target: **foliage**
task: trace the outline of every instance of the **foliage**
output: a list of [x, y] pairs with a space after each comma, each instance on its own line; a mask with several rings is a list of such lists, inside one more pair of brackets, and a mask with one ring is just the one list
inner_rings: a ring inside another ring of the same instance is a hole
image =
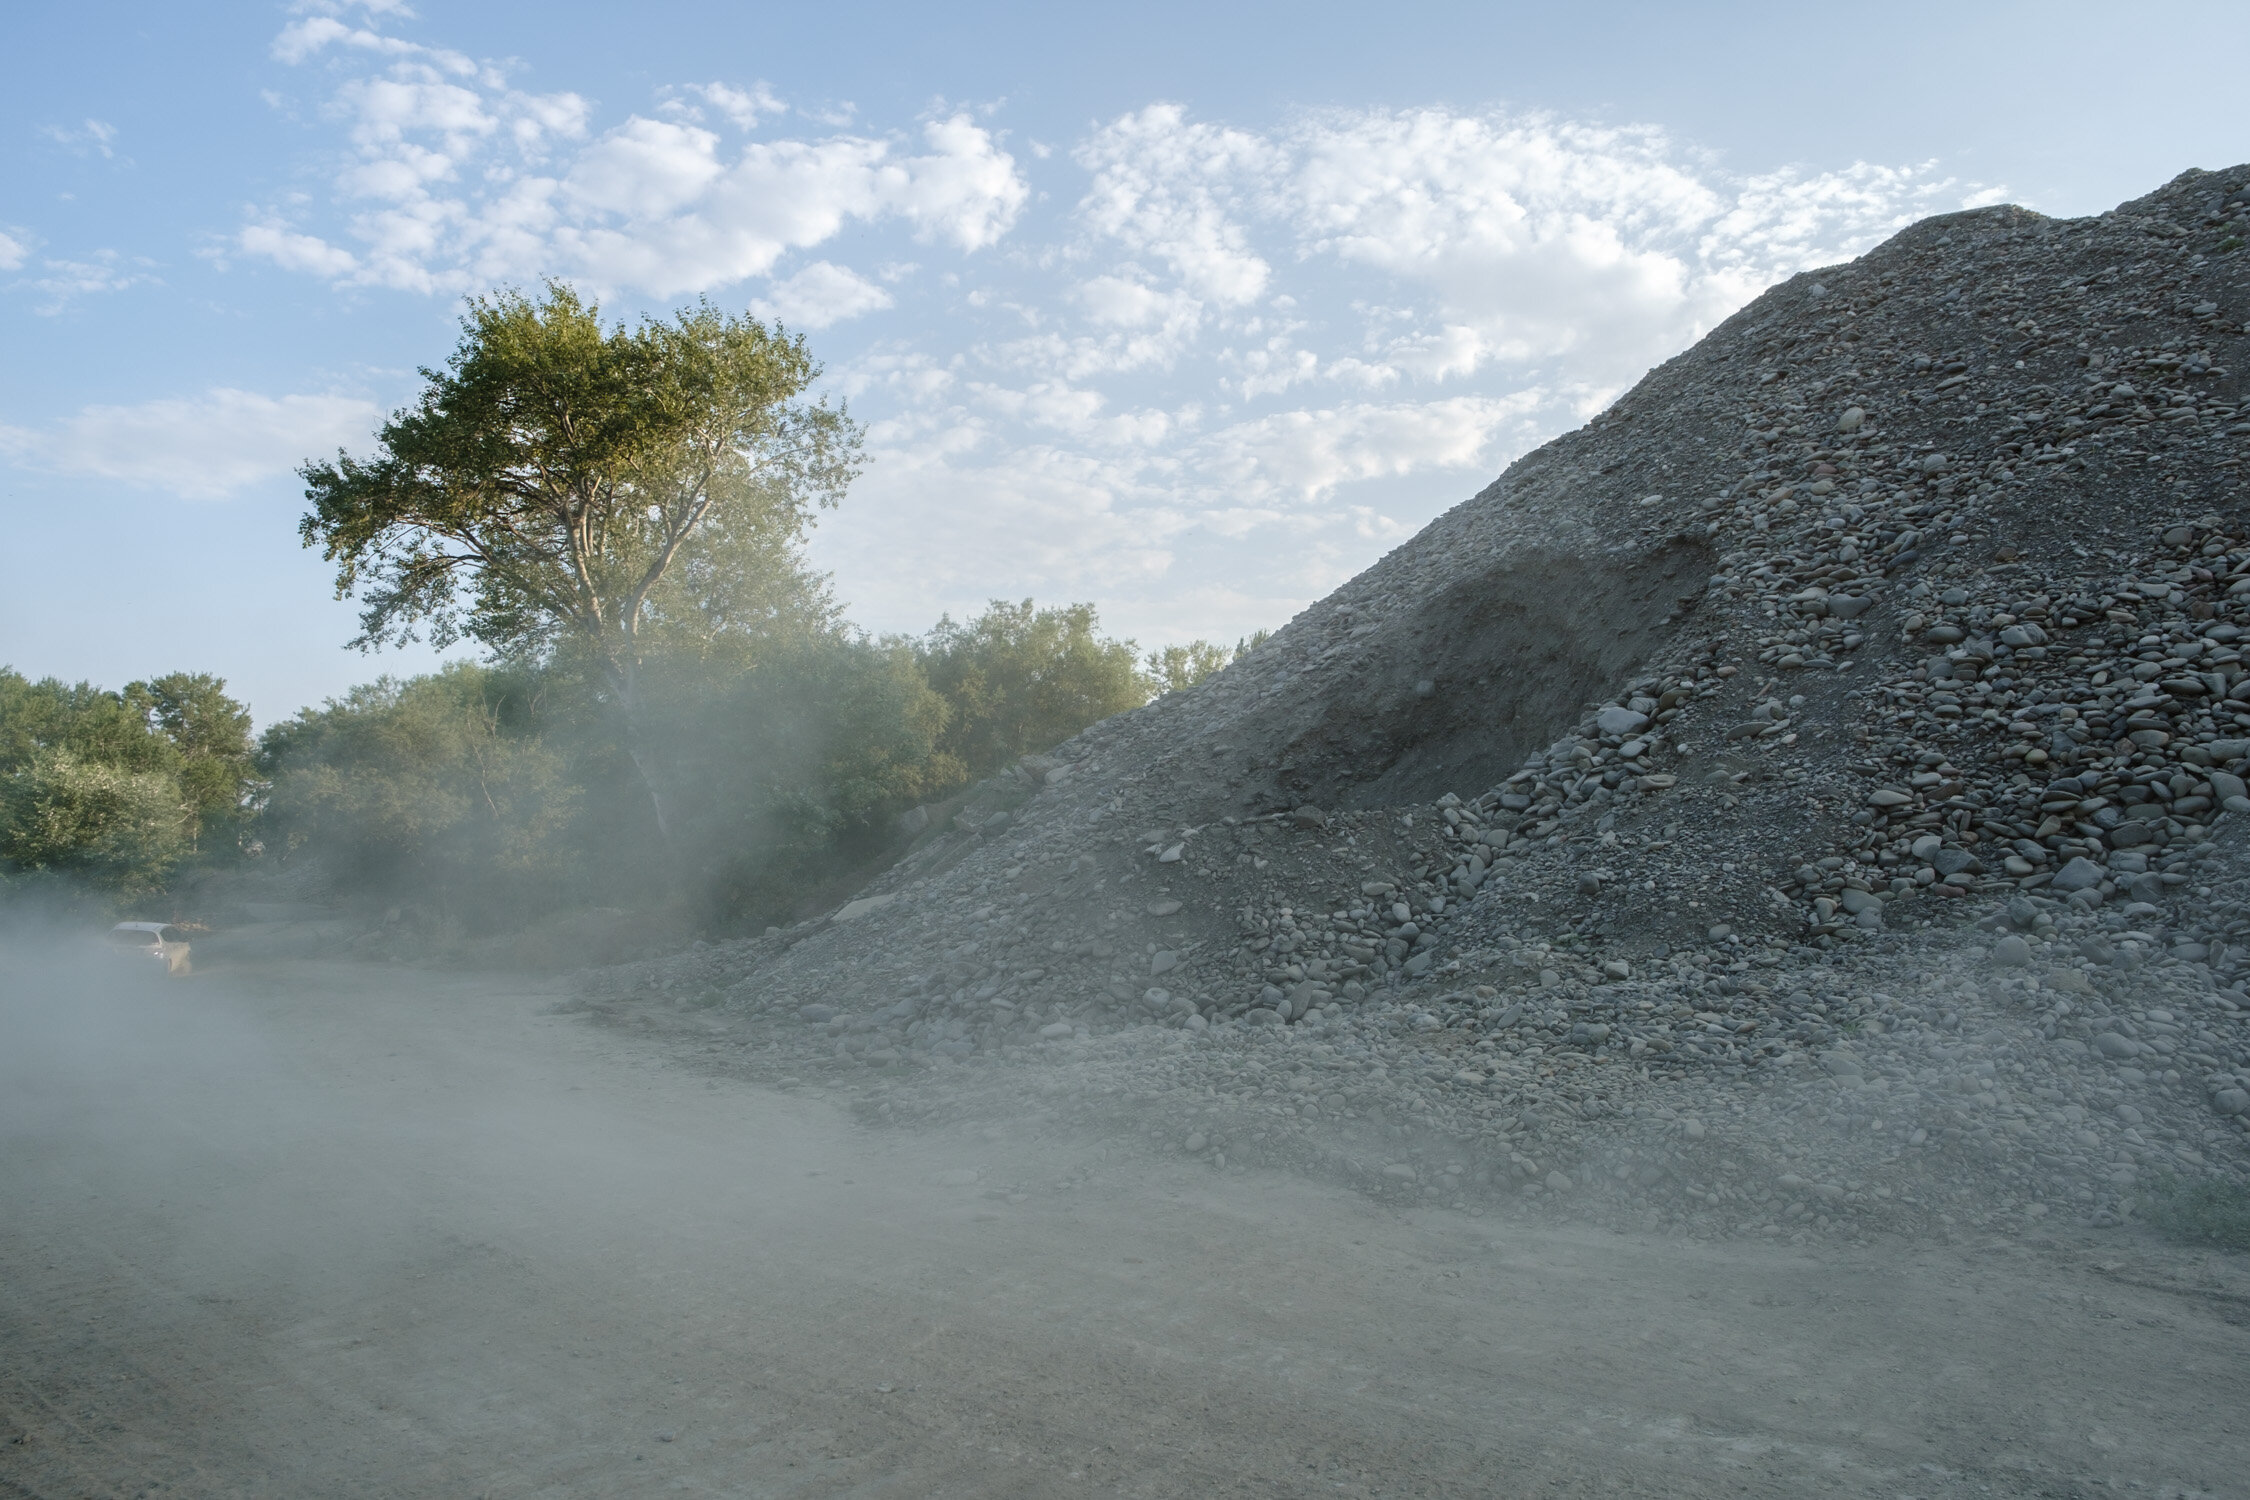
[[474, 924], [495, 925], [558, 903], [643, 904], [651, 888], [685, 889], [716, 924], [783, 919], [810, 884], [887, 841], [895, 813], [959, 783], [960, 770], [936, 749], [947, 709], [923, 680], [911, 650], [833, 630], [762, 640], [756, 653], [684, 652], [651, 658], [646, 667], [645, 731], [664, 745], [680, 826], [668, 842], [647, 825], [637, 773], [617, 743], [613, 722], [586, 701], [587, 681], [564, 665], [497, 667], [461, 663], [410, 681], [383, 679], [267, 731], [260, 760], [273, 781], [264, 816], [269, 845], [286, 858], [320, 857], [332, 877], [391, 899], [440, 900]]
[[379, 433], [379, 456], [305, 465], [311, 509], [299, 535], [338, 564], [338, 592], [363, 601], [361, 644], [409, 641], [425, 630], [438, 646], [469, 636], [506, 655], [536, 654], [564, 632], [594, 641], [605, 656], [629, 652], [650, 598], [708, 517], [729, 539], [795, 539], [815, 506], [834, 504], [851, 477], [858, 435], [843, 411], [799, 399], [820, 372], [803, 342], [702, 304], [665, 322], [603, 330], [598, 308], [559, 283], [537, 304], [514, 292], [473, 301], [446, 371], [422, 370], [427, 385], [414, 408], [396, 413]]
[[213, 834], [237, 832], [247, 823], [249, 793], [255, 782], [252, 760], [252, 717], [246, 706], [224, 694], [225, 681], [209, 674], [177, 672], [127, 686], [121, 695], [128, 708], [178, 753], [174, 772], [193, 815], [190, 843], [201, 848]]
[[256, 789], [249, 756], [247, 709], [224, 693], [224, 681], [204, 674], [175, 673], [130, 685], [120, 692], [48, 678], [34, 683], [12, 670], [0, 669], [0, 860], [19, 871], [42, 871], [75, 879], [129, 898], [153, 892], [186, 859], [234, 854]]
[[640, 677], [651, 622], [678, 629], [747, 629], [803, 601], [761, 592], [793, 552], [816, 508], [835, 505], [853, 474], [860, 436], [843, 409], [803, 399], [820, 370], [801, 339], [702, 303], [667, 320], [603, 329], [598, 308], [556, 282], [539, 303], [513, 292], [471, 302], [459, 346], [443, 371], [425, 369], [422, 396], [382, 427], [376, 457], [305, 465], [308, 501], [299, 536], [337, 565], [337, 594], [361, 599], [361, 647], [427, 637], [438, 646], [471, 637], [510, 661], [541, 661], [560, 644], [596, 670], [624, 723], [628, 748], [665, 826], [663, 776], [639, 735]]
[[688, 895], [717, 927], [788, 920], [826, 887], [896, 847], [896, 815], [1148, 696], [1131, 643], [1102, 639], [1093, 609], [1000, 604], [965, 626], [946, 621], [922, 640], [871, 640], [836, 623], [822, 581], [794, 570], [793, 554], [778, 554], [746, 581], [766, 590], [755, 614], [727, 608], [744, 590], [720, 581], [684, 586], [643, 656], [641, 733], [662, 749], [668, 795], [678, 814], [669, 839], [647, 826], [639, 774], [600, 703], [599, 668], [566, 651], [533, 663], [455, 666], [411, 681], [383, 679], [266, 731], [259, 767], [271, 780], [262, 820], [268, 847], [287, 859], [319, 857], [333, 877], [400, 901], [438, 899], [474, 924], [492, 925], [555, 903], [642, 905], [653, 888]]
[[1158, 695], [1185, 690], [1195, 686], [1251, 652], [1270, 638], [1272, 632], [1260, 630], [1242, 639], [1230, 650], [1220, 644], [1200, 639], [1150, 652], [1144, 661], [1151, 692]]
[[1100, 719], [1140, 706], [1150, 695], [1149, 684], [1136, 669], [1137, 644], [1098, 636], [1098, 614], [1091, 603], [1039, 609], [1028, 599], [1016, 605], [996, 599], [980, 617], [960, 624], [946, 616], [914, 646], [930, 685], [951, 707], [951, 719], [939, 744], [972, 775], [987, 774], [1021, 755], [1045, 750]]
[[170, 771], [178, 751], [122, 694], [84, 683], [66, 684], [52, 677], [34, 683], [10, 669], [0, 668], [0, 772], [13, 772], [29, 764], [41, 751], [66, 751], [83, 760], [138, 771]]
[[1145, 660], [1147, 674], [1156, 692], [1160, 694], [1182, 691], [1193, 687], [1230, 664], [1231, 657], [1226, 648], [1198, 638], [1183, 645], [1173, 645], [1150, 653]]
[[82, 759], [68, 750], [41, 750], [0, 783], [0, 857], [16, 869], [78, 878], [97, 888], [128, 898], [154, 893], [190, 850], [193, 815], [175, 778], [158, 771], [139, 771]]
[[948, 792], [964, 779], [963, 767], [938, 745], [948, 717], [947, 704], [927, 685], [913, 652], [900, 642], [876, 642], [835, 630], [770, 645], [753, 669], [729, 675], [704, 661], [671, 660], [652, 672], [651, 723], [669, 747], [683, 806], [694, 808], [693, 835], [683, 852], [712, 911], [765, 918], [787, 913], [811, 888], [888, 844], [897, 813]]
[[260, 743], [259, 762], [272, 781], [263, 817], [268, 847], [285, 857], [310, 849], [322, 855], [334, 877], [382, 891], [412, 890], [454, 901], [487, 902], [503, 884], [507, 903], [572, 895], [568, 838], [579, 796], [561, 756], [542, 742], [543, 715], [536, 684], [522, 674], [462, 663], [408, 682], [386, 677], [269, 728]]

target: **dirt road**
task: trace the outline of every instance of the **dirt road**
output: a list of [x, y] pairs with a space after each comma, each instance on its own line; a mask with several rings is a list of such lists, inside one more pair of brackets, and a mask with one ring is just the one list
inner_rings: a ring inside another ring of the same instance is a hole
[[703, 1077], [646, 1043], [559, 1013], [540, 983], [312, 963], [245, 968], [118, 995], [18, 964], [0, 985], [0, 1496], [125, 1496], [2013, 1495], [2250, 1494], [2250, 1306], [2242, 1267], [2129, 1240], [1809, 1254], [1525, 1228], [1438, 1211], [1399, 1214], [1338, 1190], [1003, 1130], [934, 1138], [862, 1131], [833, 1099]]

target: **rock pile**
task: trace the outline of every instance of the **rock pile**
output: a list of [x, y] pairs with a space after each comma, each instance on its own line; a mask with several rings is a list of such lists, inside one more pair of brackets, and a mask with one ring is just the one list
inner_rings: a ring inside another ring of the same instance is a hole
[[2113, 214], [2067, 223], [2004, 207], [1924, 221], [1857, 261], [1778, 285], [1579, 431], [1546, 446], [1215, 678], [1008, 770], [832, 920], [596, 979], [610, 993], [720, 994], [746, 1053], [857, 1071], [883, 1093], [882, 1119], [1022, 1097], [1022, 1086], [957, 1068], [919, 1105], [929, 1059], [1062, 1066], [1064, 1115], [1147, 1129], [1185, 1150], [1328, 1166], [1379, 1193], [1448, 1202], [1540, 1195], [1728, 1231], [1815, 1232], [1887, 1217], [1927, 1226], [2054, 1213], [2117, 1217], [2156, 1172], [2245, 1177], [2250, 1116], [2250, 839], [2250, 514], [2240, 470], [2250, 437], [2238, 371], [2250, 355], [2250, 168], [2188, 175]]

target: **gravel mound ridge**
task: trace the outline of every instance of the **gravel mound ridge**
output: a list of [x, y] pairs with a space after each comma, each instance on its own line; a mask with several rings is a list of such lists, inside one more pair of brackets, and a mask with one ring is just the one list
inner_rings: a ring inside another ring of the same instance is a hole
[[858, 899], [820, 922], [588, 977], [589, 1004], [693, 1034], [717, 1064], [848, 1082], [871, 1121], [1028, 1112], [1206, 1156], [1221, 1171], [1272, 1162], [1335, 1173], [1384, 1198], [1488, 1212], [1540, 1202], [1616, 1222], [1798, 1237], [2129, 1218], [2170, 1177], [2250, 1189], [2250, 666], [2250, 523], [2241, 468], [2250, 434], [2240, 372], [2250, 359], [2250, 167], [2192, 173], [2101, 217], [2063, 222], [2007, 206], [1924, 220], [1860, 259], [1777, 285], [1580, 430], [1544, 446], [1221, 674], [998, 775]]

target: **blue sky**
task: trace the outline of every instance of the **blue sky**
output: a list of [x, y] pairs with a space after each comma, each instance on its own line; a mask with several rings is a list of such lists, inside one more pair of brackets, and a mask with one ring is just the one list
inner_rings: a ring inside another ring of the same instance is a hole
[[0, 506], [0, 663], [109, 684], [177, 667], [221, 672], [267, 721], [381, 671], [421, 668], [427, 655], [345, 653], [353, 618], [294, 535], [297, 462], [367, 438], [451, 347], [463, 294], [565, 275], [628, 317], [702, 295], [804, 328], [871, 435], [868, 471], [813, 543], [858, 622], [909, 631], [997, 596], [1096, 601], [1110, 627], [1153, 644], [1277, 625], [1782, 276], [1850, 255], [1919, 215], [2005, 199], [2061, 215], [2097, 211], [2186, 169], [2250, 159], [2250, 131], [2230, 71], [2250, 40], [2250, 8], [2234, 5], [1549, 6], [511, 5], [312, 4], [19, 7], [0, 66]]

